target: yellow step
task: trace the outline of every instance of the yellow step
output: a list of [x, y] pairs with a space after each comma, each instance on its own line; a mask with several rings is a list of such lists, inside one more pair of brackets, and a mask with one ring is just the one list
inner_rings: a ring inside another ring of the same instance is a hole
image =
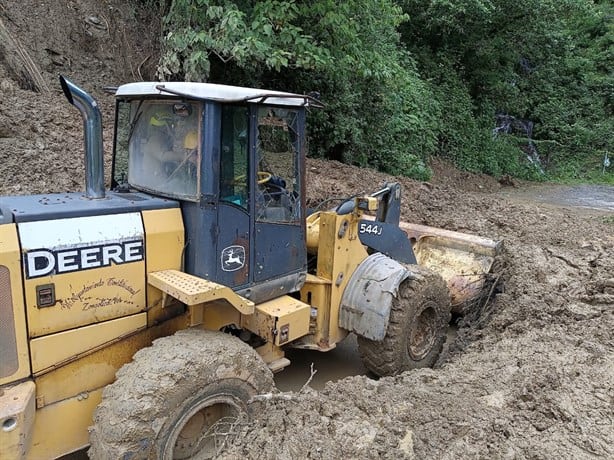
[[229, 287], [192, 275], [176, 270], [165, 270], [149, 273], [148, 278], [148, 283], [185, 304], [190, 306], [223, 299], [227, 301], [243, 314], [253, 314], [255, 306], [253, 302], [237, 294]]

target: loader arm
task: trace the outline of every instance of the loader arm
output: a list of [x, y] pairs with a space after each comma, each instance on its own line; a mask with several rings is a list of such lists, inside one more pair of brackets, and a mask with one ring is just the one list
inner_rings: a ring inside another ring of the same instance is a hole
[[401, 191], [399, 183], [387, 183], [382, 189], [370, 195], [373, 197], [378, 198], [379, 202], [376, 218], [377, 221], [383, 222], [398, 226], [400, 221], [400, 203]]
[[422, 265], [441, 275], [446, 282], [450, 292], [453, 313], [464, 313], [470, 305], [481, 297], [489, 280], [489, 274], [503, 243], [478, 236], [400, 221], [401, 190], [399, 183], [386, 183], [382, 188], [367, 197], [355, 198], [353, 207], [349, 201], [338, 207], [338, 213], [360, 212], [374, 209], [374, 205], [367, 203], [375, 198], [377, 202], [375, 216], [363, 215], [358, 227], [358, 234], [362, 243], [373, 251], [381, 253], [401, 263]]

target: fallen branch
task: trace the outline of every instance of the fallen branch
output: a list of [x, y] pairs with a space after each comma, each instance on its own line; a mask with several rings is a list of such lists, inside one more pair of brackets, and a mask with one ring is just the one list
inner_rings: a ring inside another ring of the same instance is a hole
[[138, 65], [137, 70], [138, 75], [141, 81], [144, 81], [141, 71], [142, 66], [150, 59], [150, 55], [149, 55]]
[[580, 268], [579, 266], [570, 261], [564, 257], [553, 253], [553, 251], [548, 248], [545, 248], [545, 251], [551, 256], [563, 261], [564, 262], [569, 266], [571, 267], [579, 270]]
[[317, 372], [318, 371], [314, 369], [314, 366], [313, 361], [310, 366], [310, 375], [308, 379], [305, 383], [301, 388], [298, 393], [303, 393], [311, 382], [313, 378]]
[[21, 82], [22, 88], [28, 88], [34, 91], [44, 93], [49, 93], [50, 91], [38, 67], [25, 49], [15, 37], [13, 37], [0, 18], [0, 57], [4, 58], [8, 66], [8, 70], [14, 74], [16, 80]]
[[311, 382], [317, 371], [314, 367], [314, 363], [311, 363], [310, 368], [310, 375], [308, 379], [305, 383], [297, 393], [274, 393], [270, 392], [265, 394], [261, 394], [253, 396], [247, 403], [258, 402], [272, 400], [285, 400], [290, 401], [296, 399], [296, 396], [305, 392]]
[[489, 310], [487, 307], [490, 300], [499, 282], [501, 275], [500, 273], [495, 279], [492, 284], [488, 294], [485, 301], [483, 302], [482, 311], [476, 323], [478, 325], [479, 325], [485, 320], [487, 316], [485, 313]]

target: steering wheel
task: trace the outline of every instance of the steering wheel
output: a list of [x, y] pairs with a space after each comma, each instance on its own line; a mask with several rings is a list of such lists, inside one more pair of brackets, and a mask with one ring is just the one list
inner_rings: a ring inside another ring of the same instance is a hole
[[[266, 183], [272, 178], [272, 174], [270, 172], [262, 171], [258, 171], [257, 174], [258, 180], [257, 178], [257, 183], [258, 185], [262, 185]], [[247, 175], [241, 175], [236, 177], [235, 176], [233, 183], [236, 184], [245, 184], [246, 182]]]

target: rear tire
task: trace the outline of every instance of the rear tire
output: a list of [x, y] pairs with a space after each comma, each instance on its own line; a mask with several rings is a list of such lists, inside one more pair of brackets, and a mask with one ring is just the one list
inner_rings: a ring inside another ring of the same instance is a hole
[[424, 267], [413, 265], [408, 265], [411, 275], [400, 284], [397, 295], [393, 300], [386, 335], [382, 341], [375, 341], [362, 337], [358, 337], [358, 347], [365, 367], [378, 376], [396, 375], [407, 370], [425, 367], [431, 367], [435, 364], [445, 342], [448, 324], [450, 320], [450, 300], [448, 288], [441, 276]]
[[221, 445], [229, 440], [235, 425], [242, 416], [249, 415], [248, 401], [254, 395], [271, 391], [274, 385], [272, 374], [260, 357], [253, 349], [236, 338], [222, 333], [193, 329], [189, 329], [154, 341], [153, 346], [137, 351], [133, 360], [118, 371], [116, 381], [104, 389], [101, 403], [94, 413], [94, 425], [90, 429], [90, 448], [88, 452], [91, 459], [161, 459], [212, 458], [217, 455]]

